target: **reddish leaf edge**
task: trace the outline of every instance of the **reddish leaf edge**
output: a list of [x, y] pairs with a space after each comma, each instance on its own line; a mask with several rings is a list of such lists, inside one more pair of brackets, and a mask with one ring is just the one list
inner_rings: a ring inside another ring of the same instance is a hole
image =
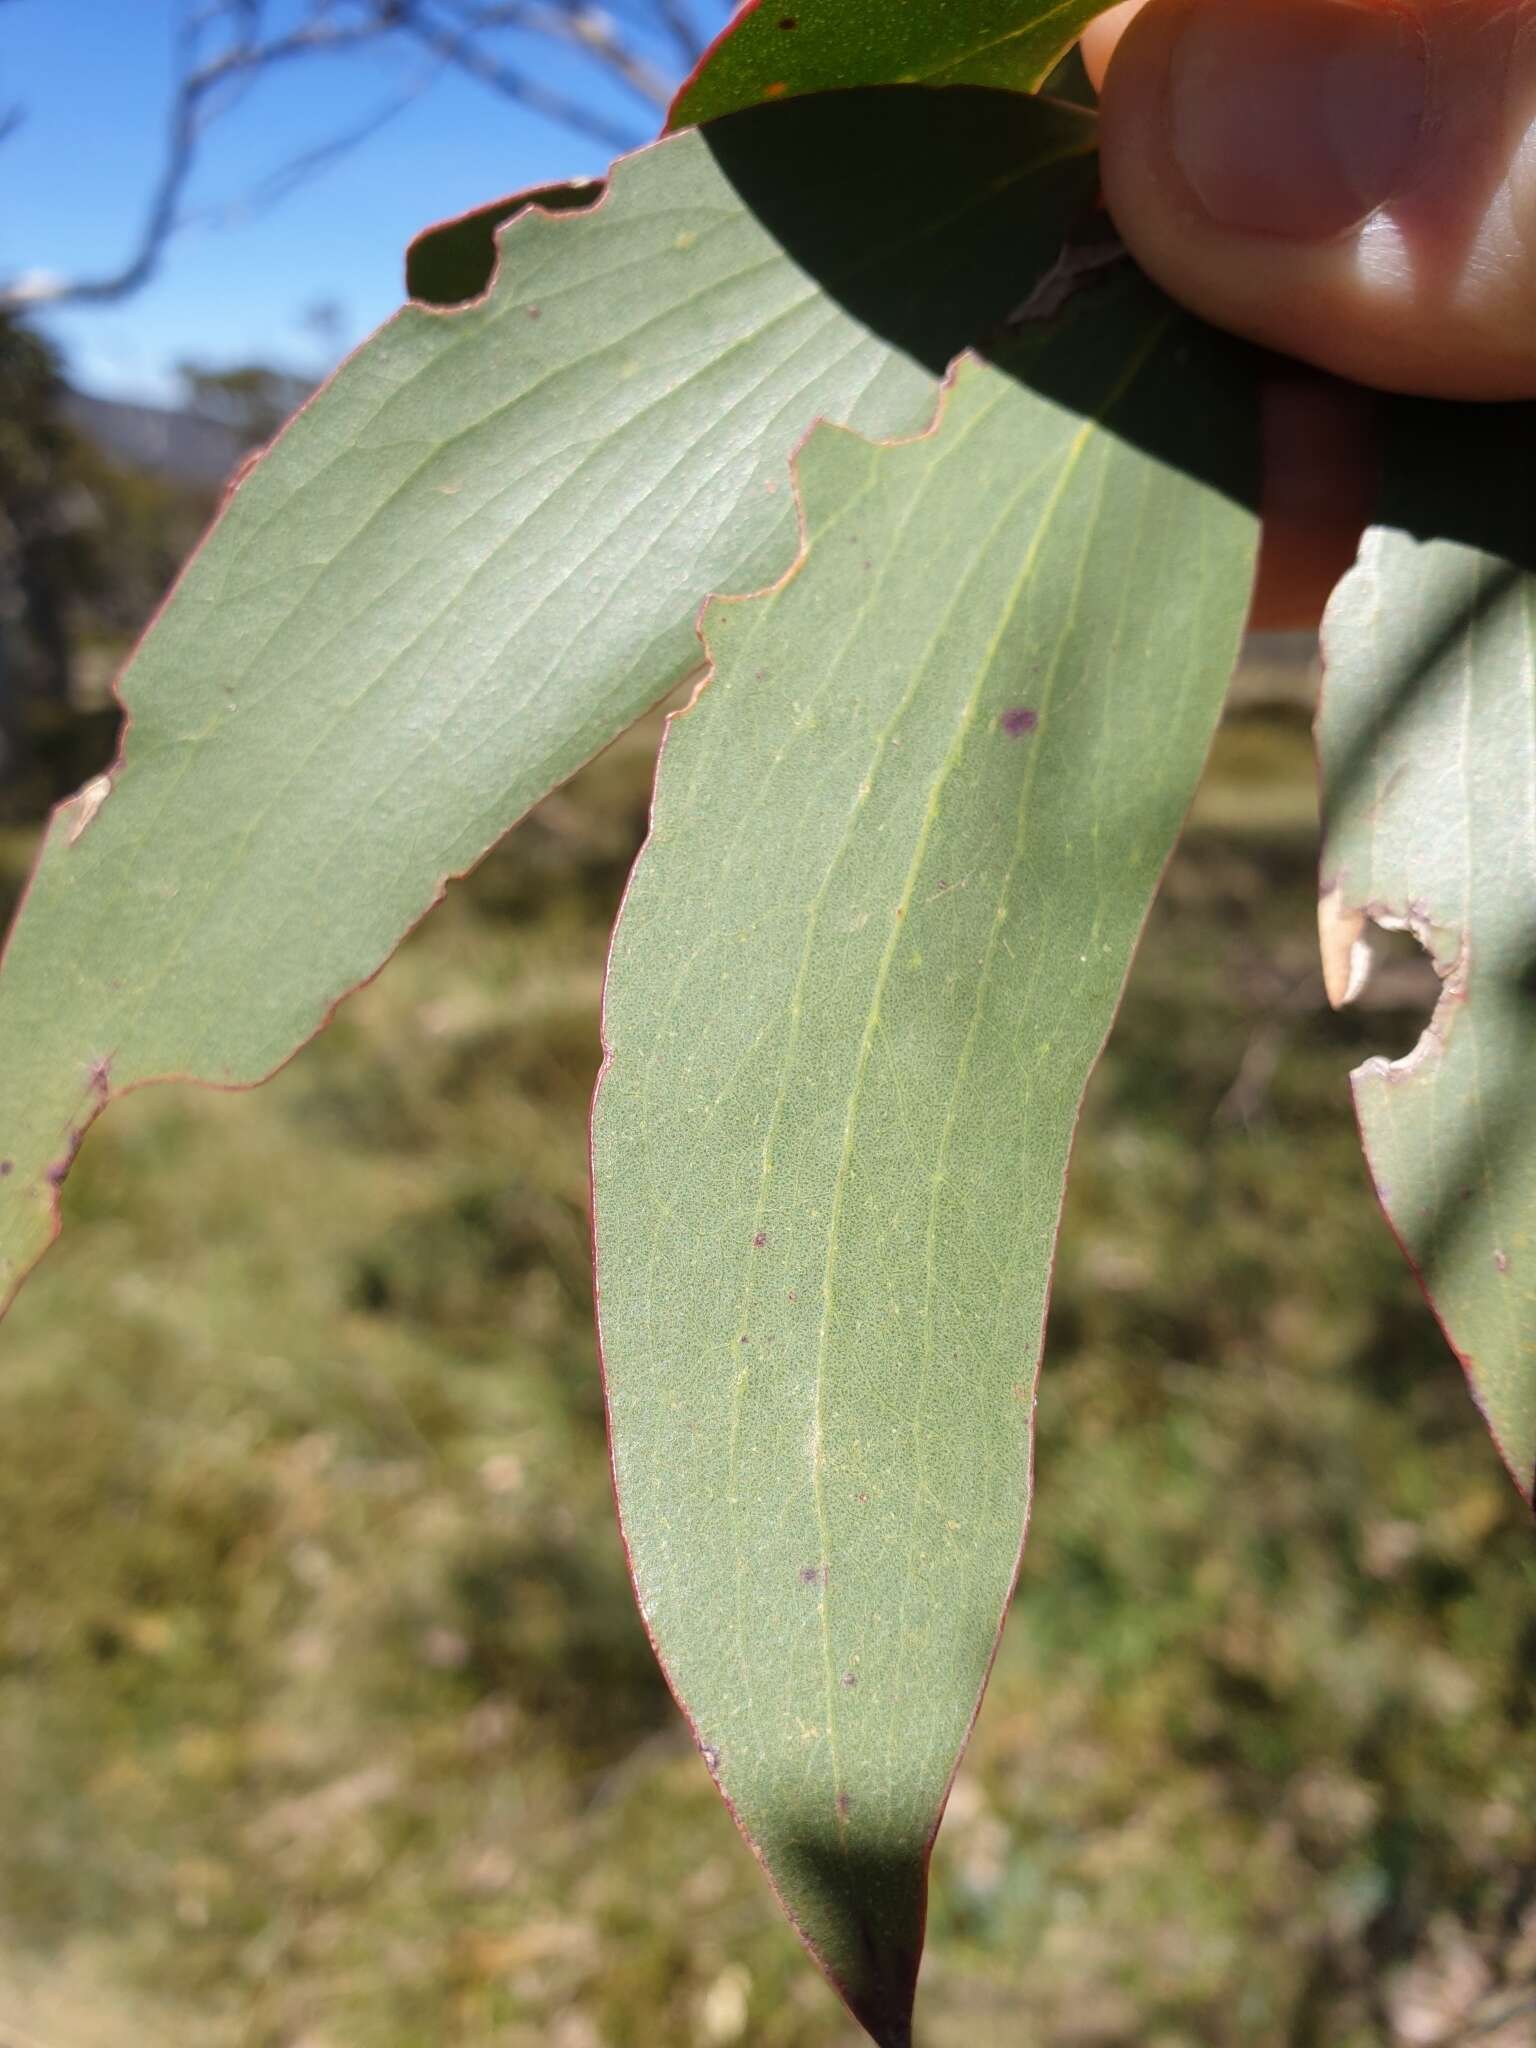
[[662, 130], [663, 136], [677, 132], [691, 124], [678, 118], [683, 104], [713, 63], [717, 54], [735, 35], [747, 19], [758, 12], [765, 0], [744, 0], [733, 15], [708, 43], [691, 70], [679, 86], [668, 107]]
[[[614, 1052], [608, 1030], [608, 993], [613, 971], [614, 945], [637, 877], [655, 836], [657, 790], [673, 726], [695, 710], [716, 673], [705, 628], [711, 607], [758, 602], [781, 591], [805, 568], [811, 554], [800, 466], [806, 443], [821, 430], [844, 433], [876, 450], [911, 445], [933, 437], [940, 428], [960, 368], [980, 359], [969, 349], [954, 358], [940, 384], [934, 417], [918, 434], [881, 438], [862, 437], [839, 423], [818, 417], [800, 438], [789, 461], [799, 536], [797, 556], [780, 577], [751, 594], [712, 593], [701, 601], [695, 623], [704, 662], [687, 702], [667, 716], [657, 757], [646, 831], [621, 896], [605, 963], [600, 1024], [602, 1055], [592, 1094], [588, 1127], [588, 1216], [592, 1266], [595, 1334], [605, 1413], [610, 1488], [626, 1568], [640, 1621], [665, 1683], [732, 1822], [758, 1864], [784, 1918], [845, 2009], [878, 2048], [911, 2048], [918, 1980], [926, 1942], [931, 1860], [950, 1797], [969, 1749], [990, 1682], [1020, 1579], [1035, 1502], [1036, 1417], [1066, 1200], [1087, 1093], [1117, 1023], [1146, 928], [1184, 834], [1194, 802], [1193, 793], [1156, 878], [1128, 954], [1125, 973], [1074, 1112], [1058, 1214], [1047, 1264], [1040, 1336], [1031, 1365], [1029, 1465], [1019, 1542], [987, 1661], [964, 1732], [920, 1854], [920, 1922], [909, 1978], [893, 1987], [896, 2022], [864, 2010], [788, 1905], [759, 1845], [720, 1780], [712, 1752], [676, 1680], [643, 1605], [616, 1472], [611, 1389], [600, 1315], [602, 1260], [599, 1252], [594, 1121]], [[1263, 527], [1252, 571], [1256, 580]], [[1218, 726], [1213, 725], [1206, 761]]]
[[[1350, 986], [1330, 952], [1329, 927], [1352, 920], [1411, 933], [1434, 967], [1441, 984], [1433, 1009], [1413, 1046], [1395, 1061], [1374, 1054], [1349, 1073], [1351, 1111], [1374, 1202], [1464, 1380], [1468, 1394], [1515, 1489], [1536, 1516], [1536, 1474], [1519, 1467], [1492, 1416], [1474, 1375], [1475, 1362], [1457, 1341], [1426, 1274], [1392, 1216], [1364, 1127], [1359, 1084], [1364, 1073], [1405, 1076], [1441, 1055], [1450, 1019], [1468, 999], [1466, 934], [1456, 931], [1454, 952], [1443, 960], [1423, 919], [1407, 901], [1401, 906], [1373, 898], [1353, 903], [1344, 889], [1342, 876], [1331, 874], [1320, 865], [1318, 882], [1320, 945], [1328, 1003], [1336, 1012], [1354, 1001], [1365, 984]], [[1325, 784], [1320, 738], [1323, 703], [1329, 684], [1329, 625], [1326, 611], [1319, 632], [1320, 672], [1313, 734], [1321, 810]], [[1368, 525], [1361, 537], [1361, 552], [1341, 583], [1360, 565], [1365, 543], [1377, 528]]]

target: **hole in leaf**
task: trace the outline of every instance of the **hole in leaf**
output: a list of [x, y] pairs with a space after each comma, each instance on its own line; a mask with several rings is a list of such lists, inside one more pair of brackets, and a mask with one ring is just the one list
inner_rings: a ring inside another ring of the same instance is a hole
[[1397, 1065], [1412, 1057], [1423, 1043], [1445, 987], [1422, 940], [1406, 926], [1385, 926], [1372, 920], [1368, 933], [1371, 961], [1369, 979], [1359, 999], [1361, 1007], [1381, 1017], [1389, 1043], [1383, 1044], [1381, 1056]]
[[[1428, 930], [1421, 918], [1373, 908], [1362, 911], [1345, 907], [1339, 890], [1333, 890], [1320, 904], [1320, 934], [1329, 999], [1336, 1009], [1348, 1005], [1372, 1017], [1372, 1038], [1378, 1048], [1373, 1058], [1397, 1068], [1431, 1046], [1427, 1040], [1446, 987], [1428, 947]], [[1380, 1043], [1389, 1034], [1391, 1045]]]
[[409, 246], [406, 255], [406, 291], [416, 303], [446, 310], [472, 302], [485, 294], [494, 278], [498, 257], [497, 235], [502, 228], [533, 206], [550, 213], [589, 209], [600, 200], [606, 187], [601, 180], [579, 180], [522, 192], [424, 230]]

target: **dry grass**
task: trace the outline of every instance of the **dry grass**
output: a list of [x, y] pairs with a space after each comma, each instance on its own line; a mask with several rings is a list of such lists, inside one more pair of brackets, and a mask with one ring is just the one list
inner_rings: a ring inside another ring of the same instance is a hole
[[[247, 1098], [155, 1090], [122, 1104], [88, 1146], [68, 1194], [69, 1232], [13, 1315], [0, 1397], [7, 1457], [0, 1483], [0, 2044], [74, 2048], [830, 2048], [850, 2033], [786, 1932], [683, 1738], [633, 1615], [611, 1518], [587, 1300], [583, 1133], [604, 935], [644, 816], [644, 734], [547, 804], [274, 1085]], [[1535, 1567], [1527, 1523], [1370, 1204], [1346, 1109], [1344, 1071], [1367, 1050], [1405, 1048], [1414, 1016], [1326, 1017], [1310, 963], [1309, 765], [1298, 730], [1282, 723], [1232, 732], [1156, 921], [1081, 1138], [1043, 1398], [1036, 1527], [991, 1697], [940, 1848], [924, 2048], [1336, 2048], [1468, 2041], [1536, 1979], [1536, 1758], [1530, 1737]], [[1536, 2043], [1529, 2012], [1476, 2037], [1483, 2048]]]

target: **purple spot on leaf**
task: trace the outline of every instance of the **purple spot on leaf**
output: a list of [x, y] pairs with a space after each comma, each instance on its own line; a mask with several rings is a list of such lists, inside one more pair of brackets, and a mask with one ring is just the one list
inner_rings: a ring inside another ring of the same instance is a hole
[[767, 1237], [765, 1232], [760, 1231], [754, 1236], [753, 1243], [754, 1248], [759, 1250], [765, 1248], [767, 1243]]
[[1035, 709], [1025, 706], [1015, 706], [1005, 710], [1000, 714], [999, 723], [1002, 731], [1011, 738], [1018, 738], [1035, 733], [1039, 723], [1039, 714]]
[[74, 1162], [83, 1141], [84, 1131], [83, 1127], [70, 1129], [67, 1137], [66, 1149], [61, 1157], [49, 1164], [45, 1171], [45, 1179], [56, 1189], [62, 1186]]

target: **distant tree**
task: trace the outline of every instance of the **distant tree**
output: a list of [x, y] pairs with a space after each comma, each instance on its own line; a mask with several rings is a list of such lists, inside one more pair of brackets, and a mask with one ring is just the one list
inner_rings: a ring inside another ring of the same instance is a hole
[[86, 515], [70, 487], [75, 440], [60, 411], [63, 388], [57, 360], [47, 343], [13, 318], [0, 312], [0, 726], [19, 686], [62, 695], [69, 671], [64, 596]]
[[211, 508], [211, 495], [117, 467], [66, 416], [67, 390], [53, 348], [13, 314], [0, 309], [0, 774], [9, 808], [49, 802], [97, 766], [117, 721], [111, 709], [83, 719], [78, 716], [79, 651], [90, 642], [118, 651], [149, 617]]

